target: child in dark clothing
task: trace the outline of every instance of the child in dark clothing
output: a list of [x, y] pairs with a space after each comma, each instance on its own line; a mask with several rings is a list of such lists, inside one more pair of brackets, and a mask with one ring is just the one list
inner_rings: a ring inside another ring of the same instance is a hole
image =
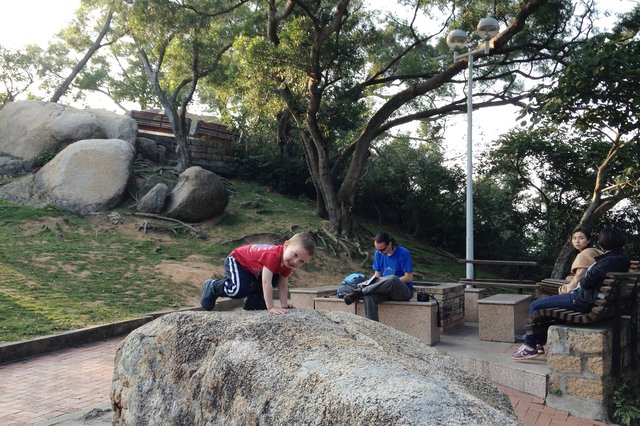
[[[288, 278], [293, 269], [300, 267], [311, 259], [315, 252], [315, 242], [312, 235], [308, 233], [297, 233], [281, 245], [251, 244], [236, 248], [228, 255], [224, 262], [225, 272], [225, 279], [209, 279], [204, 282], [201, 298], [201, 304], [204, 310], [213, 310], [217, 297], [228, 297], [234, 299], [245, 298], [244, 310], [265, 310], [278, 315], [285, 313], [286, 309], [293, 308], [288, 303]], [[275, 308], [272, 293], [272, 289], [276, 284], [278, 288], [281, 308]]]

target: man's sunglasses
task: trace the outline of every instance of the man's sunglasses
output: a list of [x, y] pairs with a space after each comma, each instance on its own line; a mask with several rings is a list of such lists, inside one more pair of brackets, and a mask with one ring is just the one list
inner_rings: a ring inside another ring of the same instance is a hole
[[387, 243], [384, 248], [377, 249], [380, 253], [384, 253], [388, 247], [390, 245]]

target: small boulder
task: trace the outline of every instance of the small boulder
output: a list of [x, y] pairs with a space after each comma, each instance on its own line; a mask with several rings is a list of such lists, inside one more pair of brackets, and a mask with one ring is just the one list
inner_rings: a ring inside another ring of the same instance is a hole
[[169, 187], [169, 182], [159, 175], [152, 175], [147, 178], [142, 180], [136, 180], [136, 183], [134, 191], [137, 195], [138, 200], [145, 195], [154, 187], [159, 183], [163, 183]]
[[228, 203], [229, 199], [228, 194], [221, 179], [215, 174], [198, 166], [194, 166], [189, 168], [180, 174], [178, 182], [170, 194], [166, 209], [164, 214], [169, 217], [191, 223], [200, 222], [222, 214]]
[[156, 214], [162, 212], [169, 192], [169, 189], [167, 185], [163, 183], [158, 183], [139, 200], [137, 204], [137, 212]]

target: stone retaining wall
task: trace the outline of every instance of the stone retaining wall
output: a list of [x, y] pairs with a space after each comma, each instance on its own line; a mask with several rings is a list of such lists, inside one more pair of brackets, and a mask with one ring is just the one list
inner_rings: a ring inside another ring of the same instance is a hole
[[227, 176], [231, 175], [233, 171], [232, 164], [234, 145], [233, 141], [227, 140], [213, 140], [201, 139], [189, 137], [187, 142], [191, 160], [191, 165], [200, 166], [215, 173]]
[[415, 292], [427, 292], [433, 296], [438, 301], [440, 312], [441, 326], [440, 330], [444, 333], [462, 326], [464, 323], [464, 307], [465, 285], [456, 283], [439, 283], [438, 285], [432, 286], [422, 286], [418, 285], [414, 286]]

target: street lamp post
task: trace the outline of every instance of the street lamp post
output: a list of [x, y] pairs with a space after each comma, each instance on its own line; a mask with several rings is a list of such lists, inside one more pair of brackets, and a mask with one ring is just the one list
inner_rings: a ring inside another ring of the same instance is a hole
[[[473, 69], [474, 55], [482, 52], [486, 54], [490, 53], [490, 39], [499, 32], [499, 23], [495, 18], [489, 17], [485, 17], [480, 20], [476, 32], [483, 40], [483, 46], [474, 50], [469, 49], [466, 53], [462, 54], [458, 53], [466, 46], [468, 39], [467, 33], [462, 30], [456, 29], [449, 33], [446, 40], [447, 44], [454, 52], [454, 62], [467, 58], [468, 60], [468, 82], [467, 105], [467, 136], [466, 181], [466, 260], [474, 260], [473, 214], [473, 166], [472, 153], [473, 149], [472, 144], [472, 114], [473, 102], [472, 98], [473, 90]], [[474, 279], [474, 267], [473, 263], [466, 263], [466, 279]]]

